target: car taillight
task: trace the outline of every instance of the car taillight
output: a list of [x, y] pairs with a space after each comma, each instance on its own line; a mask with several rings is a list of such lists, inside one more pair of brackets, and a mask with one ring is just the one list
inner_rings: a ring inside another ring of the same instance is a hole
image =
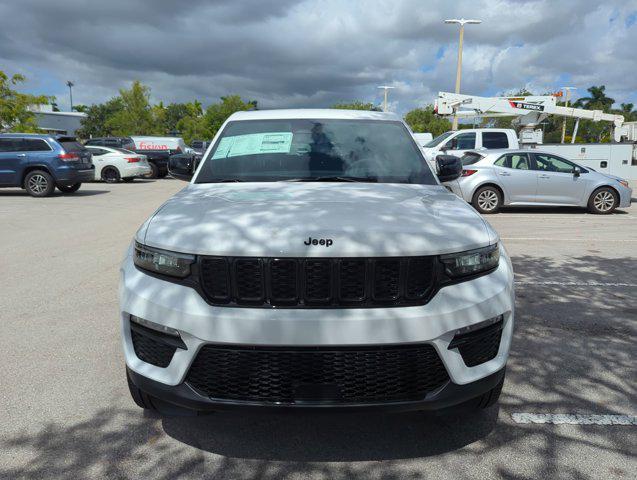
[[140, 162], [140, 158], [138, 157], [125, 157], [128, 163], [135, 163]]
[[57, 155], [57, 158], [63, 161], [79, 161], [80, 159], [79, 155], [72, 153], [63, 153], [65, 154], [61, 154]]
[[478, 171], [477, 170], [473, 170], [467, 169], [468, 170], [463, 170], [462, 175], [462, 177], [466, 177], [474, 174]]

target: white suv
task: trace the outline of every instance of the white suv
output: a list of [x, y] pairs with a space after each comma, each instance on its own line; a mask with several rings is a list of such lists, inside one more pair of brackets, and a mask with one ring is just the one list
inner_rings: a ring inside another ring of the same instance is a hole
[[[193, 177], [189, 158], [173, 157], [169, 164], [173, 177], [192, 178], [190, 184], [160, 207], [138, 230], [121, 267], [120, 304], [124, 352], [131, 395], [140, 408], [178, 407], [199, 411], [250, 406], [269, 408], [334, 408], [435, 409], [463, 403], [482, 409], [496, 402], [501, 391], [514, 322], [513, 269], [497, 234], [485, 220], [463, 201], [440, 185], [407, 128], [394, 114], [335, 110], [283, 110], [234, 113], [219, 130]], [[461, 170], [459, 159], [439, 160], [440, 180], [458, 177]]]

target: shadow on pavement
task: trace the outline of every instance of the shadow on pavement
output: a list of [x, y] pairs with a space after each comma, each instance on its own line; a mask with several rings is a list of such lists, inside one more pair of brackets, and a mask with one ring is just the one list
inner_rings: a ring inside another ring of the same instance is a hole
[[[637, 337], [636, 332], [637, 300], [630, 289], [533, 284], [546, 278], [570, 283], [603, 279], [608, 282], [635, 281], [634, 258], [611, 259], [594, 256], [576, 257], [564, 265], [551, 258], [523, 256], [513, 259], [518, 279], [517, 326], [499, 412], [497, 406], [473, 416], [466, 414], [436, 417], [419, 413], [392, 414], [296, 414], [219, 413], [200, 417], [161, 417], [131, 409], [102, 409], [83, 422], [62, 426], [53, 421], [34, 433], [24, 433], [0, 439], [0, 449], [11, 458], [19, 452], [26, 462], [18, 467], [0, 467], [1, 478], [34, 480], [44, 478], [146, 478], [171, 479], [185, 476], [215, 478], [269, 479], [310, 477], [347, 479], [394, 478], [426, 479], [428, 467], [448, 469], [449, 478], [475, 478], [474, 465], [481, 464], [482, 478], [606, 478], [610, 467], [616, 468], [619, 476], [629, 474], [614, 462], [633, 458], [635, 437], [630, 427], [518, 425], [509, 420], [512, 412], [631, 414], [637, 399]], [[428, 458], [412, 471], [396, 460]], [[595, 458], [594, 471], [583, 459]]]

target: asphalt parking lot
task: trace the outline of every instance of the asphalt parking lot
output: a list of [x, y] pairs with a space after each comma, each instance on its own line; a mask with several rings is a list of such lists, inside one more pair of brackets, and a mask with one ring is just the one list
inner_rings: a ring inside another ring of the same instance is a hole
[[[368, 479], [437, 479], [636, 478], [637, 425], [608, 425], [607, 415], [619, 415], [629, 423], [637, 413], [637, 205], [610, 216], [595, 216], [578, 209], [512, 210], [489, 217], [513, 259], [517, 283], [517, 325], [501, 404], [478, 415], [435, 416], [420, 414], [307, 414], [301, 415], [222, 413], [201, 417], [164, 417], [143, 413], [132, 403], [126, 386], [119, 332], [117, 295], [119, 261], [139, 224], [162, 202], [186, 184], [170, 179], [127, 184], [89, 184], [73, 195], [34, 200], [18, 189], [0, 189], [0, 299], [2, 370], [0, 394], [0, 478], [15, 479], [99, 478]], [[584, 424], [532, 423], [548, 419], [543, 414], [581, 414], [567, 419]]]

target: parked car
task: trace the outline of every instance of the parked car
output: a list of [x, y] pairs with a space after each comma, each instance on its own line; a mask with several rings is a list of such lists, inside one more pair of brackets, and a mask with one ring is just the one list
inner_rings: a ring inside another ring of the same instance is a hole
[[194, 151], [187, 146], [181, 137], [166, 137], [144, 136], [132, 136], [135, 146], [135, 151], [146, 155], [153, 171], [150, 178], [162, 178], [166, 176], [168, 172], [167, 167], [169, 159], [171, 155], [186, 153], [194, 154]]
[[102, 180], [109, 183], [115, 183], [121, 180], [128, 182], [132, 181], [138, 177], [148, 176], [152, 171], [145, 156], [126, 149], [107, 147], [88, 146], [87, 148], [92, 154], [95, 167], [95, 180]]
[[13, 134], [0, 134], [0, 187], [22, 187], [33, 197], [43, 197], [51, 195], [56, 187], [64, 193], [72, 193], [77, 191], [82, 183], [93, 179], [95, 166], [92, 164], [90, 152], [73, 137], [17, 133]]
[[210, 143], [209, 141], [197, 140], [193, 140], [190, 145], [193, 151], [200, 156], [204, 154]]
[[[170, 174], [191, 183], [161, 206], [139, 229], [120, 268], [120, 315], [129, 388], [134, 401], [143, 409], [161, 408], [162, 402], [200, 411], [236, 407], [263, 407], [271, 409], [435, 409], [462, 403], [480, 409], [496, 403], [503, 384], [514, 319], [513, 270], [498, 235], [473, 208], [441, 186], [403, 121], [391, 113], [329, 110], [282, 110], [233, 113], [221, 127], [208, 154], [193, 177], [191, 158], [177, 155], [170, 158]], [[462, 169], [459, 157], [438, 158], [441, 181], [459, 177]]]
[[570, 206], [587, 207], [593, 214], [610, 214], [618, 207], [625, 208], [630, 206], [632, 193], [627, 181], [618, 177], [597, 172], [554, 154], [534, 149], [524, 150], [504, 150], [469, 151], [462, 157], [463, 173], [459, 179], [444, 183], [456, 194], [471, 204], [481, 213], [495, 213], [503, 206]]

